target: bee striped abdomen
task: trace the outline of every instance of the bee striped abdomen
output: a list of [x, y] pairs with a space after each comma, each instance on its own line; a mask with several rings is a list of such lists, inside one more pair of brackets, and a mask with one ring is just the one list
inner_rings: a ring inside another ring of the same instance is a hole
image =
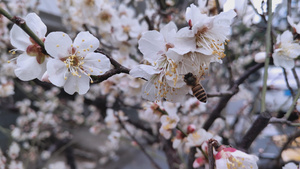
[[201, 85], [202, 84], [196, 84], [196, 85], [192, 87], [193, 95], [200, 101], [206, 103], [207, 101], [207, 97], [206, 93], [204, 89]]

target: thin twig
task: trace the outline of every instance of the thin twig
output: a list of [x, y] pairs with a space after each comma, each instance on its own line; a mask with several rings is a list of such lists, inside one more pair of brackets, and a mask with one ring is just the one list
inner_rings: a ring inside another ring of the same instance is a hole
[[230, 88], [230, 91], [233, 93], [230, 95], [226, 95], [222, 96], [218, 104], [213, 110], [210, 114], [209, 118], [208, 118], [203, 126], [204, 130], [208, 130], [215, 120], [215, 119], [219, 118], [222, 111], [225, 107], [232, 96], [238, 92], [238, 86], [244, 82], [249, 76], [258, 70], [263, 67], [264, 63], [259, 63], [255, 65], [248, 69], [248, 71], [243, 74], [240, 78], [236, 80]]
[[280, 123], [278, 124], [283, 124], [290, 125], [290, 126], [294, 124], [290, 123], [292, 122], [285, 119], [280, 118], [272, 117], [269, 122], [270, 123], [276, 124]]
[[285, 81], [287, 86], [291, 93], [294, 98], [295, 94], [293, 91], [293, 90], [290, 85], [287, 77], [287, 73], [285, 69], [286, 68], [281, 68], [283, 69]]
[[261, 15], [261, 17], [266, 24], [267, 22], [267, 21], [264, 15], [262, 14], [260, 14], [251, 1], [252, 0], [248, 0], [248, 4], [252, 7], [256, 14], [258, 14], [260, 17]]
[[300, 88], [300, 83], [299, 78], [295, 69], [294, 67], [292, 70], [292, 72], [294, 77], [298, 88]]
[[159, 166], [146, 151], [142, 144], [130, 133], [122, 121], [117, 113], [115, 113], [115, 117], [116, 116], [121, 127], [123, 128], [133, 141], [135, 141], [140, 148], [140, 149], [146, 156], [150, 161], [155, 168], [158, 169], [162, 169]]
[[95, 52], [104, 54], [110, 61], [111, 63], [114, 67], [114, 68], [108, 71], [102, 75], [98, 76], [93, 76], [93, 83], [99, 83], [103, 81], [108, 79], [110, 77], [116, 74], [123, 73], [129, 74], [130, 71], [131, 70], [125, 67], [115, 60], [109, 55], [104, 51], [98, 48]]
[[296, 95], [294, 99], [293, 98], [293, 103], [292, 104], [289, 108], [287, 112], [284, 117], [284, 119], [288, 119], [293, 111], [294, 111], [296, 105], [300, 95], [300, 89], [299, 87]]
[[298, 89], [297, 93], [295, 97], [293, 97], [293, 102], [289, 109], [288, 110], [284, 117], [284, 119], [288, 119], [295, 108], [298, 100], [300, 96], [300, 85], [299, 78], [295, 69], [294, 67], [292, 70], [292, 72], [294, 77], [297, 85]]

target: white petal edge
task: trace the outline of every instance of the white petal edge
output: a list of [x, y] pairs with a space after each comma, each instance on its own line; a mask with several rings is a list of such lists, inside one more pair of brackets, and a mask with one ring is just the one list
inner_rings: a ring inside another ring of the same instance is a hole
[[160, 72], [160, 71], [156, 69], [155, 68], [155, 67], [147, 65], [139, 65], [135, 67], [128, 73], [132, 76], [138, 78], [138, 77], [143, 78], [147, 79], [145, 80], [150, 80], [151, 77], [155, 74], [161, 73]]
[[18, 78], [24, 81], [27, 81], [32, 80], [39, 77], [40, 79], [39, 75], [42, 73], [41, 71], [46, 69], [44, 69], [41, 67], [46, 65], [44, 64], [40, 65], [36, 60], [36, 57], [29, 56], [25, 53], [19, 56], [17, 60], [17, 68], [15, 69], [15, 73]]
[[34, 33], [40, 38], [44, 38], [46, 34], [47, 30], [47, 28], [45, 24], [43, 23], [41, 19], [37, 14], [33, 13], [29, 13], [25, 18], [26, 23], [28, 26], [33, 32]]

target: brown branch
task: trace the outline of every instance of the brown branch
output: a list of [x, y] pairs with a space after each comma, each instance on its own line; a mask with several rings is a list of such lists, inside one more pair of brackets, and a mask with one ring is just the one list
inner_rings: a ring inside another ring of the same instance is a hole
[[144, 18], [146, 22], [148, 25], [148, 30], [154, 30], [154, 26], [153, 21], [152, 22], [148, 16], [145, 16]]
[[243, 74], [239, 79], [234, 82], [229, 91], [233, 92], [231, 93], [233, 94], [222, 96], [218, 104], [213, 110], [210, 114], [209, 118], [208, 118], [203, 127], [206, 130], [208, 130], [215, 120], [215, 119], [219, 118], [222, 111], [226, 106], [231, 97], [238, 92], [238, 86], [244, 82], [250, 75], [258, 70], [265, 65], [263, 64], [265, 63], [259, 63], [255, 65], [248, 69], [248, 71]]
[[208, 155], [209, 159], [208, 157], [209, 161], [209, 169], [214, 169], [215, 167], [215, 161], [213, 153], [213, 146], [209, 141], [208, 146]]
[[294, 67], [292, 70], [292, 72], [293, 74], [298, 88], [300, 88], [300, 83], [299, 78], [295, 69]]
[[269, 122], [269, 123], [278, 124], [276, 123], [285, 124], [291, 126], [294, 124], [290, 121], [282, 118], [281, 119], [274, 117], [272, 117]]
[[110, 77], [116, 74], [124, 73], [129, 74], [130, 69], [127, 68], [123, 66], [115, 60], [103, 50], [102, 50], [98, 48], [98, 49], [94, 51], [97, 53], [101, 53], [105, 55], [110, 61], [111, 63], [114, 67], [114, 68], [108, 71], [102, 75], [98, 76], [93, 76], [93, 83], [99, 83], [103, 81], [108, 79]]
[[270, 113], [266, 111], [261, 113], [260, 114], [257, 119], [253, 122], [253, 124], [249, 130], [247, 132], [242, 139], [242, 140], [238, 145], [239, 148], [245, 151], [249, 148], [252, 143], [264, 128], [268, 125], [269, 121], [271, 118], [272, 117]]

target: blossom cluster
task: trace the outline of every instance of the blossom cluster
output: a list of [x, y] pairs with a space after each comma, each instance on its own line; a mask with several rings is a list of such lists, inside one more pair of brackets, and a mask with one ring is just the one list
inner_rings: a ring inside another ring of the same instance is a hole
[[184, 96], [189, 92], [189, 88], [184, 81], [183, 76], [188, 73], [191, 73], [200, 78], [205, 75], [205, 71], [207, 71], [211, 62], [222, 62], [221, 59], [225, 57], [224, 50], [224, 46], [229, 41], [227, 37], [230, 33], [230, 25], [236, 14], [233, 10], [228, 11], [212, 17], [202, 13], [200, 8], [193, 4], [187, 8], [185, 16], [188, 26], [178, 30], [177, 26], [172, 21], [163, 27], [159, 32], [155, 30], [143, 33], [139, 41], [139, 48], [143, 55], [146, 64], [135, 67], [130, 71], [130, 74], [135, 77], [141, 77], [147, 80], [142, 89], [142, 97], [150, 101], [160, 101], [164, 99], [171, 102], [179, 102], [183, 100]]

